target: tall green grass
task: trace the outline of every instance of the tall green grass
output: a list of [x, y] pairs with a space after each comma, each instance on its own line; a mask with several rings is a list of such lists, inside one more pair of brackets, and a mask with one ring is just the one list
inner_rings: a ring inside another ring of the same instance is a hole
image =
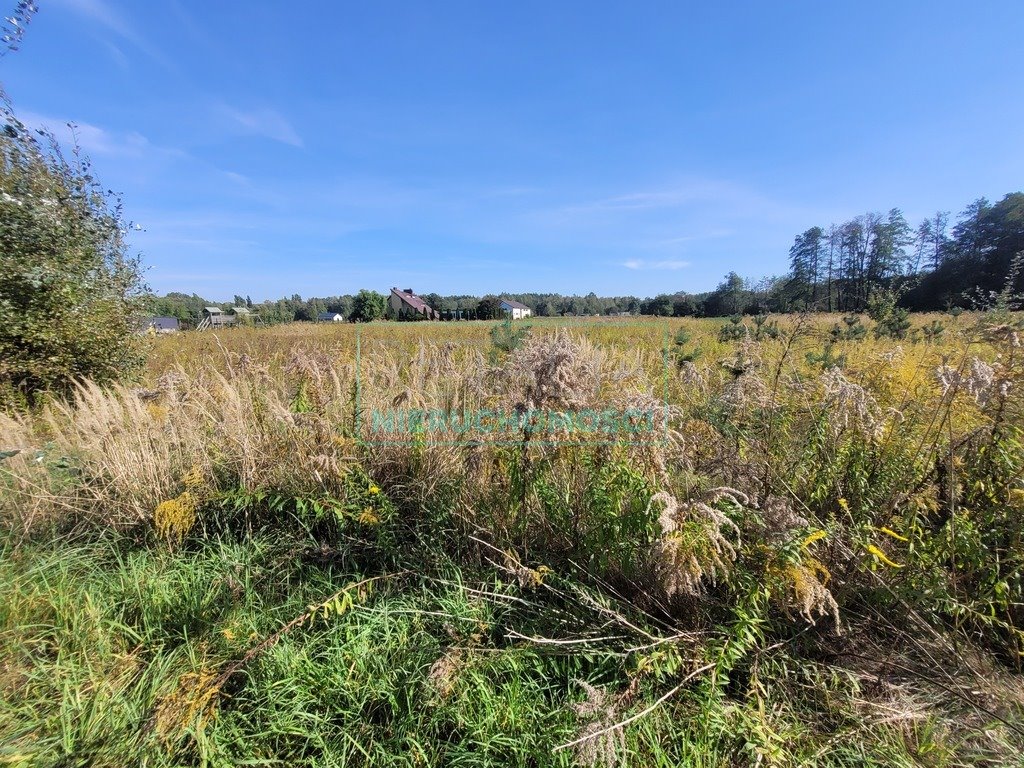
[[[0, 760], [15, 765], [1003, 765], [1019, 762], [1024, 744], [1021, 643], [1024, 368], [1016, 318], [983, 317], [953, 338], [899, 347], [890, 340], [828, 337], [799, 320], [735, 341], [718, 337], [713, 324], [673, 335], [647, 328], [547, 329], [484, 353], [418, 339], [419, 328], [384, 327], [395, 343], [363, 350], [361, 400], [355, 402], [355, 362], [322, 349], [222, 351], [223, 375], [196, 368], [166, 372], [151, 391], [83, 386], [75, 401], [0, 420], [0, 510], [3, 532], [0, 566]], [[398, 403], [567, 408], [639, 403], [666, 417], [665, 438], [586, 445], [535, 440], [431, 444], [423, 436], [384, 445], [361, 441], [357, 410]], [[247, 344], [280, 342], [274, 334], [239, 338]]]
[[[352, 569], [352, 552], [292, 530], [238, 538], [224, 532], [172, 552], [118, 534], [48, 540], [4, 550], [0, 568], [0, 659], [0, 762], [15, 765], [246, 765], [503, 766], [570, 765], [588, 762], [587, 752], [556, 748], [585, 734], [589, 719], [578, 715], [588, 684], [607, 692], [635, 689], [630, 707], [605, 713], [607, 723], [650, 707], [692, 662], [660, 625], [585, 579], [564, 575], [539, 586], [521, 586], [509, 572], [485, 566], [486, 553], [474, 567], [408, 546], [400, 562], [365, 562], [379, 572]], [[725, 669], [725, 653], [708, 657], [723, 668], [719, 680], [703, 679], [623, 728], [616, 764], [642, 766], [765, 764], [850, 765], [955, 765], [985, 758], [934, 711], [911, 723], [868, 710], [861, 681], [825, 660], [798, 659], [799, 636], [784, 647], [758, 650], [751, 662]], [[317, 612], [237, 669], [204, 710], [193, 707], [197, 681], [207, 680], [331, 594], [374, 575], [386, 577], [339, 612]], [[702, 638], [721, 649], [744, 636], [738, 631]]]

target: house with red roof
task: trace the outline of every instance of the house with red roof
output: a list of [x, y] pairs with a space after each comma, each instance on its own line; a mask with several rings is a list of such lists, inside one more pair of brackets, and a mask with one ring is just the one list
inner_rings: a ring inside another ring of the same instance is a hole
[[440, 313], [429, 305], [410, 288], [400, 289], [392, 287], [389, 298], [389, 306], [393, 314], [398, 317], [421, 316], [426, 319], [433, 320], [440, 320]]

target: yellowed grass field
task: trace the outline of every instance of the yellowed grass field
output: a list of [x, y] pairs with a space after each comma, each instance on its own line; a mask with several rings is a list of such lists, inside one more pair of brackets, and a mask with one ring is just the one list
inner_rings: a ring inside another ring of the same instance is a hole
[[[917, 315], [907, 339], [874, 338], [869, 320], [863, 338], [834, 338], [835, 316], [786, 317], [736, 330], [727, 319], [546, 319], [529, 322], [530, 332], [510, 345], [496, 322], [297, 325], [156, 337], [142, 383], [101, 388], [84, 381], [70, 402], [53, 401], [34, 413], [0, 417], [1, 522], [16, 543], [50, 530], [135, 536], [171, 559], [235, 537], [285, 541], [298, 528], [327, 563], [361, 562], [375, 573], [416, 570], [430, 585], [461, 569], [481, 575], [472, 598], [535, 609], [549, 639], [521, 633], [500, 638], [542, 658], [553, 647], [600, 676], [614, 668], [607, 692], [587, 694], [611, 706], [608, 723], [639, 708], [640, 690], [653, 707], [678, 694], [666, 731], [713, 715], [728, 724], [711, 741], [726, 744], [734, 731], [777, 764], [813, 763], [840, 738], [909, 765], [927, 750], [1003, 762], [1014, 753], [1023, 703], [1018, 682], [1024, 650], [1024, 525], [1024, 366], [1020, 317]], [[212, 720], [228, 660], [197, 659], [162, 698], [162, 738], [188, 743], [199, 724]], [[524, 414], [604, 414], [632, 414], [614, 430], [546, 422], [536, 431], [515, 420]], [[488, 645], [482, 624], [467, 645], [430, 663], [471, 667], [470, 658], [500, 658], [506, 646]], [[584, 612], [592, 639], [560, 635], [565, 606]], [[433, 414], [489, 414], [462, 430], [431, 428]], [[639, 749], [659, 754], [663, 731], [651, 731]], [[601, 741], [612, 765], [624, 741]], [[635, 415], [649, 415], [649, 429], [630, 430]], [[31, 600], [20, 601], [20, 623], [30, 623]], [[428, 418], [403, 428], [394, 413]], [[274, 674], [262, 682], [271, 687], [296, 681]]]

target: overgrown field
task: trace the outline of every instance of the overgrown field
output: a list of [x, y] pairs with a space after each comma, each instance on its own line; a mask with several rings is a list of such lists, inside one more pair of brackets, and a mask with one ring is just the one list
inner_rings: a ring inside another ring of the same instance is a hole
[[523, 324], [415, 323], [260, 328], [154, 338], [145, 382], [101, 388], [84, 381], [72, 400], [0, 417], [0, 765], [161, 765], [418, 766], [1024, 765], [1024, 445], [1024, 321], [1008, 311], [983, 314], [913, 316], [911, 328], [879, 327], [865, 318], [818, 316], [738, 320], [546, 320]]

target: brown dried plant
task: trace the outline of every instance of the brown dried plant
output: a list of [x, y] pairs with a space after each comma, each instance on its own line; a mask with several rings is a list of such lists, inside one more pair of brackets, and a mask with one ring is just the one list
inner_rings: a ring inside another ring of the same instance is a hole
[[[725, 487], [713, 489], [694, 499], [681, 503], [665, 490], [651, 497], [649, 509], [655, 504], [662, 505], [658, 520], [661, 533], [652, 551], [655, 579], [668, 598], [680, 595], [698, 596], [703, 593], [705, 582], [715, 583], [728, 574], [736, 558], [740, 531], [734, 522], [715, 506], [723, 502], [738, 507], [749, 504], [748, 496], [739, 491]], [[736, 545], [728, 539], [727, 532], [732, 532], [737, 538]]]
[[619, 718], [619, 709], [616, 696], [604, 689], [596, 687], [580, 679], [577, 684], [585, 691], [586, 699], [570, 706], [581, 723], [576, 735], [575, 756], [578, 764], [590, 768], [611, 768], [620, 764], [626, 749], [623, 728], [615, 727]]

